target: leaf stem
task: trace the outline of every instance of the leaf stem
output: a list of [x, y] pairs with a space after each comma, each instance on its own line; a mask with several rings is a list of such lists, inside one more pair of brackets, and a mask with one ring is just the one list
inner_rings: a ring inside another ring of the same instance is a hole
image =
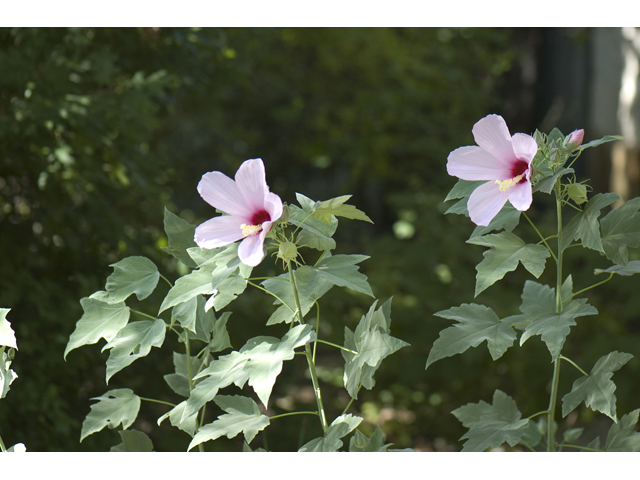
[[339, 349], [350, 353], [356, 355], [358, 354], [358, 352], [347, 348], [328, 341], [317, 339], [316, 342], [321, 343], [332, 346]]
[[614, 273], [612, 271], [607, 279], [585, 288], [575, 293], [563, 300], [563, 303], [574, 297], [591, 289], [601, 285], [609, 281], [613, 277]]
[[139, 396], [140, 400], [149, 402], [161, 404], [166, 405], [172, 407], [176, 407], [176, 405], [169, 402], [164, 401], [150, 398], [140, 397]]
[[166, 277], [159, 273], [160, 278], [162, 278], [172, 289], [173, 287], [172, 281], [171, 283]]
[[572, 365], [584, 375], [587, 376], [589, 375], [580, 367], [574, 362], [568, 358], [562, 355], [558, 357], [558, 358], [566, 361]]
[[559, 444], [556, 446], [561, 447], [565, 447], [578, 449], [593, 452], [603, 452], [603, 450], [593, 449], [592, 448], [575, 445], [569, 444]]
[[558, 263], [558, 259], [546, 240], [542, 235], [538, 229], [525, 212], [522, 212], [523, 215], [541, 239], [541, 240], [544, 244], [550, 253], [556, 263]]
[[[318, 411], [323, 432], [326, 432], [327, 428], [327, 424], [317, 374], [315, 364], [310, 345], [308, 342], [305, 346], [305, 354], [308, 364], [318, 408]], [[301, 325], [304, 324], [304, 321], [300, 304], [299, 295], [291, 262], [287, 262], [288, 269], [297, 310], [297, 314]]]
[[158, 317], [154, 317], [143, 312], [133, 309], [129, 307], [130, 311], [144, 317], [154, 320], [158, 320]]
[[252, 286], [272, 296], [282, 303], [284, 305], [294, 314], [296, 314], [296, 311], [292, 308], [278, 296], [272, 292], [254, 283], [247, 279], [247, 283]]
[[269, 417], [269, 420], [272, 420], [289, 416], [306, 414], [311, 415], [318, 415], [318, 412], [314, 411], [300, 411], [296, 412], [291, 412], [277, 415]]

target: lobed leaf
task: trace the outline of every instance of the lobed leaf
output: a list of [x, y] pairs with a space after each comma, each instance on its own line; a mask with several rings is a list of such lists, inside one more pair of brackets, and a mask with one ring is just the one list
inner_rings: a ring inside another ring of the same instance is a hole
[[196, 226], [190, 224], [171, 212], [165, 206], [164, 213], [164, 229], [168, 239], [168, 246], [162, 248], [167, 252], [187, 266], [194, 269], [197, 265], [188, 253], [188, 249], [197, 246], [194, 240]]
[[351, 198], [351, 195], [340, 196], [329, 200], [310, 203], [308, 198], [296, 193], [297, 198], [305, 210], [311, 210], [314, 218], [326, 224], [330, 224], [333, 216], [365, 221], [371, 223], [373, 223], [367, 215], [354, 206], [344, 203]]
[[4, 350], [4, 348], [0, 348], [0, 399], [5, 398], [10, 388], [11, 383], [18, 377], [16, 373], [10, 368], [12, 361], [10, 357]]
[[159, 278], [159, 273], [157, 267], [152, 261], [145, 257], [139, 256], [131, 256], [109, 266], [114, 267], [114, 272], [107, 278], [106, 287], [106, 292], [97, 292], [91, 296], [107, 303], [118, 303], [124, 301], [131, 295], [135, 293], [138, 299], [142, 300], [148, 297], [153, 291], [157, 285]]
[[14, 330], [11, 327], [11, 323], [5, 318], [11, 309], [0, 308], [0, 346], [6, 346], [18, 350], [17, 343]]
[[612, 452], [636, 452], [640, 451], [640, 433], [634, 431], [639, 419], [640, 409], [637, 409], [627, 414], [622, 416], [619, 422], [613, 424], [610, 428], [604, 448], [605, 451]]
[[584, 247], [604, 253], [600, 231], [600, 225], [598, 221], [602, 209], [612, 204], [620, 198], [616, 193], [607, 193], [605, 194], [598, 194], [590, 199], [582, 211], [576, 214], [567, 225], [562, 233], [560, 247], [563, 251], [570, 245], [572, 241], [580, 239]]
[[595, 269], [593, 274], [597, 275], [603, 273], [614, 273], [623, 276], [630, 276], [640, 272], [640, 260], [635, 260], [633, 261], [629, 261], [626, 266], [615, 265], [603, 270], [601, 269]]
[[336, 452], [342, 447], [343, 443], [341, 439], [357, 428], [363, 419], [351, 414], [346, 414], [338, 417], [331, 423], [322, 437], [319, 437], [308, 442], [299, 449], [299, 452]]
[[311, 285], [303, 288], [306, 293], [317, 285], [314, 285], [321, 280], [325, 280], [334, 285], [346, 287], [373, 297], [373, 293], [365, 275], [359, 272], [357, 264], [370, 257], [361, 255], [336, 255], [332, 256], [326, 256], [311, 268], [313, 273], [307, 281]]
[[149, 437], [143, 432], [136, 430], [122, 430], [118, 432], [122, 441], [120, 444], [111, 447], [110, 452], [153, 452], [153, 444]]
[[112, 429], [121, 424], [123, 429], [126, 429], [132, 425], [138, 414], [140, 406], [140, 398], [129, 388], [111, 390], [99, 397], [92, 398], [92, 400], [98, 400], [98, 403], [92, 405], [90, 412], [83, 422], [81, 432], [80, 443], [85, 438], [90, 435], [101, 430], [106, 426]]
[[234, 396], [219, 396], [213, 400], [227, 413], [222, 415], [215, 421], [207, 425], [201, 427], [189, 445], [188, 451], [199, 444], [210, 440], [214, 440], [224, 435], [232, 439], [240, 433], [243, 433], [247, 443], [250, 443], [255, 437], [257, 433], [267, 427], [270, 423], [269, 417], [260, 413], [258, 406], [251, 398], [236, 395]]
[[186, 275], [179, 278], [167, 294], [160, 307], [159, 314], [171, 307], [175, 306], [181, 303], [186, 302], [199, 295], [204, 294], [210, 294], [214, 293], [215, 289], [212, 284], [212, 277], [214, 266], [210, 264], [199, 268]]
[[475, 296], [504, 277], [507, 272], [515, 270], [520, 262], [537, 279], [544, 271], [546, 259], [551, 255], [546, 247], [539, 245], [527, 244], [515, 235], [509, 232], [497, 233], [469, 239], [467, 243], [489, 247], [491, 248], [484, 252], [484, 260], [476, 266], [477, 270]]
[[473, 451], [481, 452], [489, 448], [496, 448], [506, 442], [513, 447], [519, 442], [527, 430], [529, 419], [521, 419], [521, 415], [514, 400], [500, 390], [495, 390], [492, 405], [482, 401], [476, 404], [468, 404], [453, 411], [454, 416], [469, 430], [460, 439], [467, 439], [463, 447], [462, 452]]
[[130, 310], [123, 302], [115, 303], [109, 303], [103, 302], [95, 298], [86, 297], [79, 300], [84, 311], [82, 316], [76, 324], [76, 328], [71, 334], [64, 353], [64, 359], [70, 351], [81, 346], [95, 343], [103, 337], [107, 342], [112, 340], [122, 328], [126, 326], [129, 320]]
[[457, 321], [458, 323], [441, 331], [439, 338], [435, 341], [429, 354], [425, 368], [440, 359], [462, 353], [471, 347], [476, 347], [486, 340], [491, 356], [494, 361], [501, 357], [507, 349], [511, 347], [517, 335], [515, 331], [508, 322], [501, 321], [491, 308], [476, 304], [464, 304], [459, 307], [455, 307], [433, 314], [440, 317]]
[[640, 243], [640, 198], [635, 198], [625, 203], [620, 207], [613, 210], [600, 220], [600, 224], [602, 233], [602, 243], [605, 256], [618, 265], [626, 266], [628, 262], [628, 254], [627, 249], [637, 247]]
[[614, 394], [616, 386], [611, 379], [613, 372], [617, 371], [633, 357], [633, 355], [616, 351], [600, 358], [595, 365], [589, 375], [580, 378], [574, 382], [571, 392], [565, 395], [562, 400], [563, 404], [562, 415], [564, 417], [574, 410], [578, 405], [584, 401], [585, 405], [595, 411], [598, 411], [608, 416], [617, 422], [616, 411], [616, 398]]

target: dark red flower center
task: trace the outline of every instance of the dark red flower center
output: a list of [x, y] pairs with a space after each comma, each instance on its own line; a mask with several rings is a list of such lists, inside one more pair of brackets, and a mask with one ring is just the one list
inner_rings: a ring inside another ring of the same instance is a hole
[[252, 217], [251, 221], [251, 225], [255, 225], [257, 226], [262, 225], [263, 222], [270, 221], [271, 217], [269, 213], [265, 210], [263, 210], [256, 212]]
[[520, 183], [526, 180], [526, 176], [524, 175], [529, 166], [528, 162], [522, 160], [518, 160], [513, 166], [511, 172], [511, 178], [521, 177], [517, 183]]

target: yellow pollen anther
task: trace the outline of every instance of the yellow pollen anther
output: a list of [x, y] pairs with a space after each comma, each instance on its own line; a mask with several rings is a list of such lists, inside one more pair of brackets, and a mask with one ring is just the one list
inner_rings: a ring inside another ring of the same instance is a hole
[[503, 192], [507, 191], [508, 190], [512, 187], [517, 184], [522, 180], [523, 176], [524, 175], [519, 175], [515, 177], [510, 179], [504, 180], [496, 180], [495, 183], [499, 185], [499, 190]]
[[257, 234], [262, 230], [262, 226], [260, 225], [250, 225], [242, 224], [241, 226], [242, 230], [242, 234], [246, 237], [248, 236], [252, 236]]

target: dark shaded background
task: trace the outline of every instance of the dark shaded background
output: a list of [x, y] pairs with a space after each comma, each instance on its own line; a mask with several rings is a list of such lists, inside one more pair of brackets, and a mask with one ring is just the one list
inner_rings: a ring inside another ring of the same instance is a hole
[[[297, 191], [317, 201], [352, 193], [351, 202], [372, 217], [374, 225], [340, 221], [337, 252], [371, 255], [361, 268], [381, 302], [393, 295], [392, 334], [412, 344], [382, 362], [375, 390], [364, 392], [351, 411], [365, 417], [365, 432], [380, 424], [388, 442], [421, 450], [459, 450], [463, 428], [449, 411], [469, 402], [489, 401], [496, 387], [515, 397], [524, 416], [546, 408], [551, 365], [547, 350], [536, 338], [493, 363], [484, 346], [424, 368], [431, 344], [449, 323], [432, 313], [473, 300], [475, 266], [482, 258], [482, 248], [464, 244], [474, 227], [467, 218], [444, 214], [443, 198], [456, 180], [446, 175], [446, 155], [458, 146], [472, 144], [471, 126], [488, 113], [502, 114], [513, 132], [586, 129], [585, 142], [607, 134], [626, 133], [628, 142], [586, 153], [579, 174], [592, 177], [595, 191], [609, 191], [612, 184], [624, 198], [637, 195], [637, 148], [619, 118], [621, 85], [629, 50], [633, 59], [633, 29], [462, 29], [440, 28], [358, 29], [2, 28], [0, 38], [0, 306], [12, 309], [9, 316], [20, 346], [12, 367], [19, 376], [0, 405], [0, 433], [8, 446], [21, 441], [32, 451], [103, 451], [120, 442], [117, 432], [105, 430], [78, 443], [81, 425], [93, 398], [112, 388], [129, 387], [142, 396], [174, 400], [161, 376], [172, 371], [170, 341], [104, 384], [104, 359], [100, 344], [75, 350], [63, 361], [64, 346], [82, 312], [78, 299], [104, 287], [110, 264], [130, 255], [148, 255], [172, 280], [182, 271], [160, 248], [167, 243], [161, 226], [164, 206], [195, 225], [213, 214], [194, 189], [203, 173], [216, 169], [232, 175], [244, 159], [263, 157], [270, 189], [292, 204]], [[566, 344], [565, 353], [589, 370], [600, 356], [615, 349], [637, 354], [639, 333], [638, 298], [633, 280], [611, 282], [589, 296], [601, 315], [581, 320]], [[228, 307], [233, 312], [229, 327], [235, 349], [251, 336], [278, 333], [263, 326], [273, 308], [262, 293], [251, 291]], [[353, 329], [371, 300], [336, 288], [327, 295], [322, 311], [323, 337], [341, 344], [344, 325]], [[149, 433], [158, 451], [186, 449], [188, 436], [156, 421], [167, 407], [145, 404], [134, 427]], [[273, 411], [310, 401], [303, 365], [287, 362], [274, 391]], [[332, 349], [318, 351], [330, 419], [338, 415], [348, 401], [340, 387], [343, 361]], [[477, 298], [503, 316], [516, 313], [526, 272], [516, 271]], [[293, 450], [317, 432], [297, 416], [268, 428], [268, 446], [271, 450]], [[634, 359], [616, 375], [619, 414], [636, 409], [638, 361]], [[596, 252], [567, 254], [567, 268], [580, 288], [593, 283], [592, 268], [609, 266]], [[563, 421], [562, 428], [592, 422], [584, 440], [589, 441], [611, 422], [582, 408]], [[542, 229], [554, 229], [549, 197], [537, 199], [531, 215]], [[207, 443], [208, 450], [241, 450], [241, 440]], [[165, 292], [160, 288], [140, 309], [155, 314]], [[560, 386], [567, 392], [576, 376], [567, 369]], [[264, 275], [280, 273], [270, 261], [259, 267]], [[518, 234], [535, 239], [525, 224]], [[546, 272], [540, 281], [553, 284], [552, 273]], [[251, 447], [264, 445], [260, 435]]]

